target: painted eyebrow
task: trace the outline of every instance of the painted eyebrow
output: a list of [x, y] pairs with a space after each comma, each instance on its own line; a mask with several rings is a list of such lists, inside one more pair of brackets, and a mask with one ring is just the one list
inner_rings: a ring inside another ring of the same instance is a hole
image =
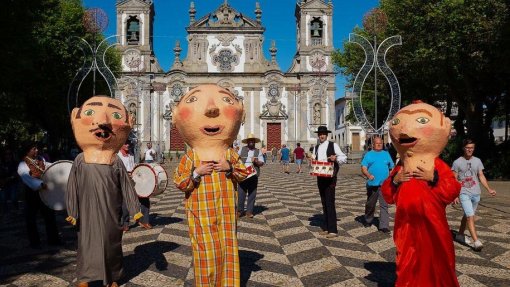
[[433, 117], [432, 113], [429, 111], [425, 109], [416, 109], [418, 110], [407, 111], [409, 110], [404, 110], [399, 112], [399, 113], [403, 113], [411, 115], [412, 114], [418, 113], [420, 112], [428, 114], [431, 117]]
[[200, 90], [195, 90], [189, 94], [186, 98], [181, 99], [181, 101], [184, 101], [190, 97], [194, 94], [202, 91]]
[[123, 110], [121, 108], [116, 105], [109, 103], [108, 102], [108, 107], [114, 108], [119, 110]]
[[88, 107], [89, 105], [92, 106], [103, 106], [103, 103], [101, 102], [91, 102], [86, 104]]

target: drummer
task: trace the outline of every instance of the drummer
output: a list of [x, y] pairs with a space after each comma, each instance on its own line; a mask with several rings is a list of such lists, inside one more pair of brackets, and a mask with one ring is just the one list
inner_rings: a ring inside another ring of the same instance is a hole
[[36, 223], [38, 210], [40, 211], [45, 222], [46, 228], [47, 240], [48, 244], [53, 246], [62, 244], [57, 229], [54, 211], [46, 206], [40, 199], [39, 192], [44, 192], [47, 188], [46, 184], [41, 179], [42, 175], [44, 171], [50, 164], [41, 157], [38, 156], [38, 151], [36, 143], [32, 142], [28, 142], [23, 145], [20, 151], [21, 153], [22, 161], [19, 163], [17, 171], [22, 180], [25, 192], [25, 217], [28, 236], [31, 248], [37, 249], [41, 249], [39, 234]]
[[337, 174], [339, 170], [339, 165], [345, 163], [347, 159], [346, 155], [341, 151], [337, 143], [328, 140], [328, 134], [331, 133], [326, 126], [319, 126], [317, 132], [320, 144], [315, 147], [312, 153], [312, 156], [315, 160], [334, 163], [334, 170], [333, 177], [317, 177], [317, 182], [324, 214], [324, 221], [320, 235], [325, 235], [326, 238], [333, 238], [338, 236], [337, 223], [337, 218], [335, 204], [335, 190], [337, 179]]
[[[117, 154], [122, 161], [128, 173], [131, 175], [132, 171], [133, 170], [135, 165], [134, 161], [134, 157], [130, 152], [130, 147], [131, 143], [128, 139], [123, 146], [121, 148]], [[123, 202], [122, 209], [121, 223], [123, 231], [126, 232], [129, 230], [129, 212], [125, 204]]]

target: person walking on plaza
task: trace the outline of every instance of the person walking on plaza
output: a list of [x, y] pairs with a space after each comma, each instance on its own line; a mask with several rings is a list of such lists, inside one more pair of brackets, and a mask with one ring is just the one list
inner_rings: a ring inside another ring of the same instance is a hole
[[260, 152], [261, 152], [263, 156], [264, 162], [265, 164], [267, 161], [267, 150], [266, 146], [262, 146], [261, 150], [260, 148]]
[[153, 143], [149, 142], [147, 144], [147, 151], [146, 149], [145, 154], [144, 161], [147, 163], [152, 163], [155, 161], [156, 153], [154, 149], [152, 148], [152, 144]]
[[272, 159], [273, 164], [277, 159], [278, 154], [279, 152], [277, 148], [275, 147], [273, 147], [271, 151]]
[[297, 173], [301, 173], [302, 172], [301, 167], [302, 169], [302, 163], [305, 156], [305, 152], [300, 143], [297, 143], [297, 146], [295, 150], [294, 149], [295, 161], [297, 168]]
[[38, 156], [38, 149], [36, 143], [32, 142], [27, 142], [21, 149], [22, 160], [18, 166], [17, 173], [21, 178], [25, 191], [25, 216], [28, 235], [31, 248], [40, 249], [40, 242], [39, 233], [37, 229], [37, 214], [39, 210], [43, 217], [45, 223], [47, 240], [49, 245], [60, 245], [61, 241], [58, 233], [55, 216], [55, 212], [44, 204], [40, 199], [39, 192], [43, 192], [48, 188], [41, 178], [44, 171], [50, 164], [46, 162], [43, 158]]
[[[130, 142], [126, 140], [126, 142], [121, 148], [117, 154], [123, 163], [126, 169], [131, 178], [132, 169], [133, 170], [135, 166], [134, 157], [130, 152], [129, 150], [130, 146]], [[129, 229], [129, 212], [125, 203], [123, 203], [122, 208], [121, 225], [124, 232], [127, 232]]]
[[261, 152], [255, 146], [255, 144], [261, 141], [257, 138], [251, 132], [246, 139], [242, 140], [242, 143], [248, 144], [243, 146], [239, 152], [240, 158], [250, 173], [245, 180], [239, 183], [238, 190], [238, 207], [237, 216], [240, 217], [244, 215], [244, 210], [246, 195], [248, 195], [246, 210], [246, 216], [249, 218], [253, 218], [253, 214], [258, 184], [258, 178], [260, 174], [260, 167], [264, 165], [265, 162]]
[[338, 233], [337, 226], [337, 218], [335, 204], [335, 191], [337, 180], [337, 175], [339, 170], [339, 166], [347, 161], [346, 155], [342, 152], [337, 144], [328, 140], [328, 134], [331, 133], [326, 126], [319, 126], [317, 132], [320, 143], [313, 149], [312, 157], [316, 160], [324, 162], [333, 162], [334, 166], [334, 172], [332, 177], [325, 177], [317, 176], [317, 183], [321, 199], [323, 209], [324, 223], [322, 227], [321, 235], [324, 235], [328, 238], [336, 237]]
[[[480, 200], [481, 191], [480, 184], [482, 184], [491, 196], [495, 196], [497, 192], [493, 189], [491, 189], [483, 172], [484, 167], [480, 159], [474, 156], [475, 144], [473, 140], [469, 139], [465, 139], [463, 142], [463, 155], [454, 161], [452, 166], [452, 170], [462, 185], [459, 197], [453, 202], [456, 204], [460, 203], [464, 212], [461, 222], [459, 230], [455, 237], [456, 241], [470, 245], [476, 251], [481, 251], [483, 245], [478, 237], [475, 226], [475, 215], [478, 204]], [[473, 241], [469, 240], [464, 234], [466, 227], [466, 225]]]
[[368, 179], [366, 184], [367, 192], [367, 200], [365, 206], [365, 212], [363, 226], [368, 227], [373, 223], [375, 208], [377, 201], [379, 201], [380, 213], [378, 230], [384, 233], [389, 233], [389, 217], [388, 206], [381, 193], [381, 186], [383, 182], [388, 176], [390, 170], [394, 168], [394, 164], [389, 153], [383, 149], [383, 140], [379, 137], [375, 137], [373, 140], [373, 149], [364, 155], [361, 164], [361, 171]]
[[282, 166], [282, 172], [289, 174], [289, 169], [290, 155], [290, 151], [286, 146], [284, 143], [280, 151], [280, 158]]

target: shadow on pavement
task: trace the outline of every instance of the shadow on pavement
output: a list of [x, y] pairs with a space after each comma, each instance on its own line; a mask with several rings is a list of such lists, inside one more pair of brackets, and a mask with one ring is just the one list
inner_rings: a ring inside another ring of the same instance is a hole
[[[366, 226], [368, 227], [373, 226], [378, 227], [380, 222], [379, 221], [379, 217], [374, 217], [374, 218], [371, 223], [370, 226]], [[363, 225], [365, 222], [365, 217], [364, 215], [360, 215], [355, 218], [355, 221], [361, 223]]]
[[365, 277], [367, 279], [373, 282], [376, 282], [378, 287], [394, 286], [396, 279], [396, 264], [393, 262], [368, 262], [364, 264], [365, 269], [371, 272], [370, 274]]
[[324, 225], [324, 219], [323, 214], [315, 214], [311, 216], [313, 217], [309, 217], [308, 219], [310, 223], [310, 226], [316, 226], [320, 227]]
[[134, 253], [124, 257], [123, 263], [124, 277], [121, 281], [122, 284], [126, 283], [143, 272], [150, 269], [149, 267], [154, 263], [156, 268], [158, 271], [167, 270], [168, 263], [164, 255], [165, 252], [171, 251], [179, 247], [180, 245], [174, 242], [160, 241], [154, 241], [135, 247]]
[[269, 210], [268, 209], [266, 206], [256, 205], [254, 207], [253, 213], [254, 211], [254, 215], [259, 214], [265, 211], [265, 210]]
[[246, 286], [252, 272], [262, 270], [262, 268], [256, 264], [256, 262], [264, 257], [262, 254], [255, 252], [243, 250], [239, 250], [240, 267], [241, 279], [241, 286]]
[[153, 226], [164, 226], [183, 221], [183, 219], [174, 217], [169, 217], [159, 216], [159, 214], [158, 213], [154, 213], [150, 215], [150, 221]]

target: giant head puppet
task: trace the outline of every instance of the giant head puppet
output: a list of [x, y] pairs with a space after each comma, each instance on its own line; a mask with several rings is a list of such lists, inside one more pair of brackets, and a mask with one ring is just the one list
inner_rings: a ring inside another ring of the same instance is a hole
[[444, 116], [442, 112], [435, 107], [420, 101], [416, 101], [398, 111], [390, 123], [390, 136], [404, 166], [404, 171], [411, 171], [416, 170], [417, 166], [429, 168], [434, 167], [434, 159], [437, 158], [447, 144], [451, 128], [451, 124], [450, 119]]
[[78, 144], [84, 153], [84, 159], [86, 163], [107, 164], [112, 164], [117, 153], [120, 148], [125, 142], [133, 126], [133, 119], [127, 112], [126, 108], [119, 100], [105, 96], [94, 96], [86, 101], [80, 108], [74, 108], [71, 114], [71, 122], [75, 138]]
[[216, 85], [201, 85], [187, 92], [181, 99], [178, 105], [174, 108], [172, 122], [176, 127], [186, 143], [194, 150], [202, 161], [217, 161], [224, 154], [226, 149], [232, 144], [238, 133], [240, 126], [244, 119], [244, 111], [242, 102], [229, 91]]

